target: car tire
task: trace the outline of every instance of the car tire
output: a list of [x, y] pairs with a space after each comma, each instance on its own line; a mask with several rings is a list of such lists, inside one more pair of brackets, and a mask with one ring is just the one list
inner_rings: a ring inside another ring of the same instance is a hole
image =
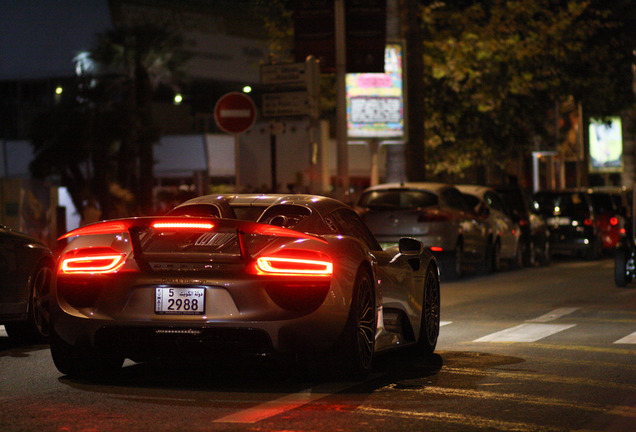
[[337, 348], [336, 358], [340, 358], [341, 362], [335, 365], [338, 374], [347, 379], [364, 379], [371, 371], [375, 346], [376, 318], [376, 301], [373, 280], [368, 270], [363, 268], [359, 270], [355, 283], [352, 298], [350, 312], [343, 334]]
[[457, 279], [461, 279], [464, 274], [464, 257], [463, 244], [459, 240], [452, 255], [449, 260], [448, 271], [448, 275], [450, 280]]
[[498, 238], [492, 247], [491, 261], [490, 265], [491, 273], [495, 273], [501, 271], [501, 244]]
[[11, 339], [27, 342], [32, 342], [36, 343], [45, 342], [49, 336], [50, 326], [49, 317], [50, 305], [51, 285], [53, 273], [53, 264], [48, 262], [41, 262], [36, 268], [29, 279], [29, 301], [26, 321], [6, 323], [4, 328]]
[[118, 372], [121, 368], [123, 364], [124, 358], [117, 356], [108, 356], [102, 355], [94, 349], [90, 347], [83, 347], [70, 345], [52, 330], [51, 335], [50, 347], [53, 360], [55, 365], [60, 372], [71, 377], [87, 378], [102, 377], [112, 375]]
[[549, 240], [547, 238], [544, 240], [542, 252], [540, 256], [540, 259], [539, 264], [542, 266], [547, 266], [551, 263], [552, 259], [552, 254]]
[[437, 268], [434, 264], [430, 264], [427, 270], [424, 285], [423, 311], [422, 311], [420, 331], [417, 343], [417, 350], [423, 354], [432, 354], [436, 346], [440, 329], [440, 282]]
[[628, 282], [627, 268], [627, 264], [629, 257], [630, 252], [627, 248], [623, 247], [618, 247], [615, 252], [615, 264], [614, 269], [615, 279], [615, 283], [617, 287], [625, 287], [629, 281]]

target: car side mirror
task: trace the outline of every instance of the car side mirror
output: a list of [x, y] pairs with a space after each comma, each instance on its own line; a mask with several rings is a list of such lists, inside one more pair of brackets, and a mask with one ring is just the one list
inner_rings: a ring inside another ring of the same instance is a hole
[[421, 241], [412, 238], [404, 237], [405, 238], [400, 238], [399, 243], [399, 252], [404, 255], [415, 256], [420, 254], [423, 250], [423, 245]]

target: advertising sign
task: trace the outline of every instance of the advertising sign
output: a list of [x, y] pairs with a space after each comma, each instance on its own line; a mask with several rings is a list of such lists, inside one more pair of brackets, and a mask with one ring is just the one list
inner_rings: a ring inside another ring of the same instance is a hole
[[402, 64], [402, 47], [398, 44], [387, 44], [385, 51], [385, 73], [366, 73], [346, 74], [348, 138], [382, 138], [401, 139], [404, 135], [404, 108]]
[[609, 123], [598, 120], [591, 119], [589, 126], [589, 168], [590, 172], [599, 173], [611, 173], [623, 171], [623, 162], [622, 158], [623, 152], [622, 126], [620, 117], [611, 117]]

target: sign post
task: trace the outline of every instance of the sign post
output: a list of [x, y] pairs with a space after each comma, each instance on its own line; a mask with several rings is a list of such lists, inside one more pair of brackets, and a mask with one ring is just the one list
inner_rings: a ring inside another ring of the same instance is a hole
[[255, 104], [249, 96], [239, 92], [231, 92], [222, 96], [217, 102], [214, 109], [214, 115], [215, 121], [218, 127], [225, 132], [233, 134], [235, 142], [235, 179], [236, 187], [239, 187], [240, 162], [239, 151], [239, 134], [249, 130], [253, 125], [256, 119], [257, 112]]

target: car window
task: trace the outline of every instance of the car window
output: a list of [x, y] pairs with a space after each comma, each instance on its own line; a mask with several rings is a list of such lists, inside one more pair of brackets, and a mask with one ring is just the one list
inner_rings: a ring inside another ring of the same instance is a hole
[[422, 208], [433, 206], [438, 204], [438, 199], [436, 195], [428, 191], [404, 189], [392, 190], [381, 190], [365, 192], [360, 198], [357, 206], [375, 209], [389, 208], [394, 209], [406, 210]]
[[602, 193], [594, 193], [590, 195], [595, 209], [595, 211], [602, 213], [616, 213], [617, 210], [614, 202], [610, 194]]
[[219, 209], [215, 205], [201, 204], [196, 204], [192, 205], [187, 205], [178, 207], [168, 212], [167, 215], [174, 216], [181, 216], [204, 217], [212, 217], [217, 218], [221, 217]]
[[458, 209], [463, 210], [472, 210], [473, 206], [466, 200], [464, 195], [456, 188], [447, 188], [442, 191], [440, 195], [443, 201], [447, 206]]
[[295, 205], [288, 205], [275, 205], [270, 207], [259, 217], [258, 222], [292, 229], [311, 214], [311, 211], [306, 207]]
[[342, 208], [332, 212], [331, 217], [337, 226], [339, 232], [345, 235], [358, 238], [368, 246], [370, 250], [381, 250], [381, 247], [371, 232], [355, 211], [346, 208]]
[[535, 197], [536, 206], [541, 214], [550, 215], [567, 215], [576, 218], [586, 218], [590, 216], [589, 202], [584, 194], [576, 193], [538, 193]]
[[509, 214], [510, 213], [506, 205], [496, 193], [491, 191], [487, 191], [484, 196], [486, 201], [490, 207], [501, 212], [505, 214]]

